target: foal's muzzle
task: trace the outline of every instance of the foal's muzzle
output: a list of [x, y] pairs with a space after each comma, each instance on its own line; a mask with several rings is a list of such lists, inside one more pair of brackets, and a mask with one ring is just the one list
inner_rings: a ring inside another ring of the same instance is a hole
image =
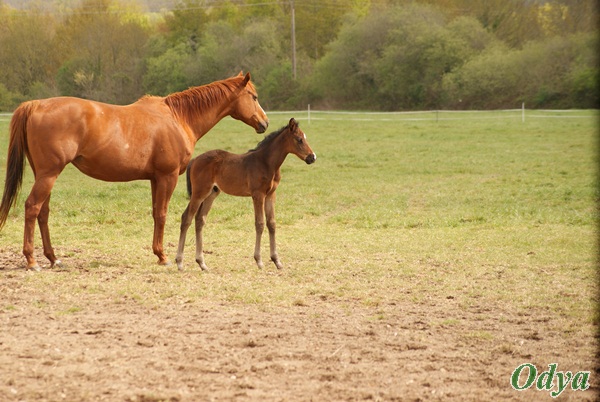
[[314, 153], [309, 155], [305, 158], [305, 162], [308, 164], [311, 164], [315, 162], [317, 157], [316, 158], [316, 154], [315, 155]]

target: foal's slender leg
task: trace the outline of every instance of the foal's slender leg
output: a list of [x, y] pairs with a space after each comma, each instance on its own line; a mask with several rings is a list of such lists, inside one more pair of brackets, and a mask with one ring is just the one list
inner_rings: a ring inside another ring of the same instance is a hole
[[193, 195], [188, 205], [184, 211], [181, 218], [180, 235], [177, 253], [176, 258], [176, 262], [179, 270], [183, 270], [183, 254], [184, 250], [187, 231], [202, 202], [202, 199]]
[[[56, 180], [57, 175], [52, 176], [36, 177], [35, 182], [29, 195], [25, 203], [25, 219], [24, 230], [23, 253], [27, 261], [27, 269], [32, 269], [38, 271], [41, 269], [34, 257], [34, 247], [33, 243], [34, 237], [35, 222], [38, 218], [43, 208], [44, 210], [44, 215], [42, 219], [46, 224], [40, 223], [40, 228], [47, 233], [42, 233], [48, 240], [48, 244], [44, 241], [45, 252], [47, 251], [46, 246], [50, 247], [47, 223], [47, 219], [49, 212], [48, 202], [51, 190]], [[55, 261], [50, 260], [53, 265]]]
[[271, 259], [274, 263], [278, 269], [282, 269], [283, 266], [278, 256], [276, 248], [275, 233], [276, 229], [275, 216], [274, 205], [275, 207], [275, 191], [266, 197], [264, 206], [270, 242], [270, 255]]
[[202, 270], [208, 271], [207, 265], [205, 264], [203, 252], [202, 230], [206, 222], [207, 215], [211, 208], [214, 201], [219, 194], [219, 192], [213, 190], [209, 196], [203, 201], [201, 206], [196, 214], [195, 220], [196, 242], [196, 255], [195, 257], [196, 261]]
[[40, 212], [37, 218], [43, 244], [44, 254], [49, 260], [51, 264], [51, 267], [58, 266], [62, 265], [61, 261], [57, 259], [54, 253], [51, 243], [48, 224], [49, 210], [49, 205], [51, 193], [46, 200], [42, 205]]
[[256, 193], [252, 195], [252, 197], [254, 206], [255, 216], [256, 242], [255, 243], [254, 258], [257, 264], [258, 268], [265, 268], [261, 258], [260, 251], [261, 237], [264, 230], [265, 223], [264, 222], [264, 209], [265, 195], [261, 193]]

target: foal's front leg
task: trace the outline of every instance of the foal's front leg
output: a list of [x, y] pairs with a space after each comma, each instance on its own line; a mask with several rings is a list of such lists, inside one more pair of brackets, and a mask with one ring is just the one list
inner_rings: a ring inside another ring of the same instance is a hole
[[274, 263], [278, 269], [282, 269], [283, 266], [278, 256], [276, 248], [275, 233], [276, 229], [275, 216], [275, 212], [274, 208], [275, 204], [275, 193], [273, 192], [266, 197], [264, 206], [267, 223], [267, 227], [269, 232], [270, 246], [270, 255], [271, 259]]
[[261, 237], [264, 230], [264, 211], [265, 195], [261, 193], [256, 193], [252, 195], [254, 207], [255, 217], [256, 241], [255, 242], [254, 258], [257, 264], [258, 268], [263, 269], [264, 265], [261, 258], [260, 251]]

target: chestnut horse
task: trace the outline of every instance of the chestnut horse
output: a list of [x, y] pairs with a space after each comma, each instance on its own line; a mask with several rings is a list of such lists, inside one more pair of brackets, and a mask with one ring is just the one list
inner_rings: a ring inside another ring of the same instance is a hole
[[183, 270], [183, 254], [187, 231], [195, 215], [196, 237], [196, 261], [202, 270], [208, 270], [204, 260], [202, 248], [202, 229], [206, 222], [206, 217], [215, 199], [221, 191], [234, 196], [251, 196], [254, 204], [256, 237], [254, 258], [259, 268], [263, 268], [260, 252], [261, 237], [265, 226], [264, 222], [265, 214], [270, 238], [270, 257], [278, 269], [284, 268], [276, 252], [275, 235], [275, 215], [274, 211], [275, 193], [281, 179], [280, 167], [289, 153], [293, 153], [308, 164], [315, 162], [316, 155], [309, 146], [305, 135], [292, 117], [288, 125], [269, 135], [252, 150], [242, 155], [234, 154], [221, 150], [212, 150], [201, 155], [192, 160], [187, 169], [187, 189], [191, 199], [182, 216], [180, 237], [176, 259], [179, 270]]
[[15, 203], [21, 186], [26, 155], [36, 179], [25, 203], [25, 216], [23, 252], [27, 261], [27, 269], [41, 270], [33, 255], [33, 238], [36, 218], [39, 225], [45, 255], [53, 266], [60, 265], [51, 245], [48, 225], [49, 205], [52, 188], [57, 178], [67, 164], [71, 163], [86, 175], [105, 181], [118, 182], [137, 180], [151, 180], [154, 227], [153, 251], [161, 264], [169, 264], [163, 250], [163, 236], [169, 201], [178, 181], [178, 176], [184, 172], [193, 152], [196, 142], [224, 117], [229, 116], [242, 121], [262, 134], [268, 126], [268, 118], [258, 102], [256, 89], [250, 81], [250, 73], [234, 77], [169, 95], [165, 97], [146, 96], [131, 105], [117, 106], [71, 97], [59, 97], [25, 102], [16, 109], [10, 124], [10, 136], [4, 192], [0, 206], [0, 230], [4, 224], [10, 209]]

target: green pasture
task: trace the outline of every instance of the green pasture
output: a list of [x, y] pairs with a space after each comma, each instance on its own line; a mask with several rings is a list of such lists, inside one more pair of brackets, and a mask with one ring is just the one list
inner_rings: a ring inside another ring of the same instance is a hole
[[[580, 321], [595, 322], [594, 307], [597, 301], [598, 141], [598, 111], [588, 111], [543, 117], [530, 110], [524, 123], [519, 112], [511, 117], [497, 112], [408, 118], [383, 114], [311, 114], [310, 124], [306, 113], [271, 113], [271, 129], [282, 127], [292, 115], [298, 119], [319, 159], [310, 167], [291, 155], [286, 160], [276, 206], [279, 254], [286, 268], [278, 273], [268, 260], [267, 235], [262, 239], [266, 268], [259, 272], [252, 259], [254, 235], [252, 200], [221, 195], [210, 212], [204, 238], [210, 274], [201, 273], [194, 261], [193, 229], [188, 234], [184, 272], [178, 272], [176, 266], [158, 266], [151, 250], [152, 227], [150, 187], [149, 182], [105, 183], [88, 178], [69, 165], [59, 178], [52, 194], [50, 228], [55, 251], [66, 267], [24, 276], [30, 285], [62, 299], [64, 312], [85, 310], [88, 297], [103, 297], [120, 304], [124, 299], [158, 307], [165, 302], [201, 303], [205, 300], [274, 306], [303, 305], [325, 301], [341, 303], [357, 302], [372, 306], [390, 302], [417, 302], [432, 298], [456, 297], [463, 306], [475, 303], [503, 303], [518, 309], [543, 309], [568, 319], [575, 328]], [[227, 118], [197, 143], [196, 154], [216, 147], [243, 153], [263, 138], [241, 123]], [[15, 265], [26, 266], [22, 255], [23, 203], [33, 181], [29, 167], [20, 200], [0, 235], [0, 253], [14, 255]], [[183, 175], [170, 203], [165, 237], [167, 254], [174, 260], [179, 232], [179, 219], [187, 203]], [[8, 139], [8, 116], [0, 118], [0, 176], [4, 182]], [[42, 265], [48, 265], [41, 252], [41, 240], [36, 227], [36, 255]]]

